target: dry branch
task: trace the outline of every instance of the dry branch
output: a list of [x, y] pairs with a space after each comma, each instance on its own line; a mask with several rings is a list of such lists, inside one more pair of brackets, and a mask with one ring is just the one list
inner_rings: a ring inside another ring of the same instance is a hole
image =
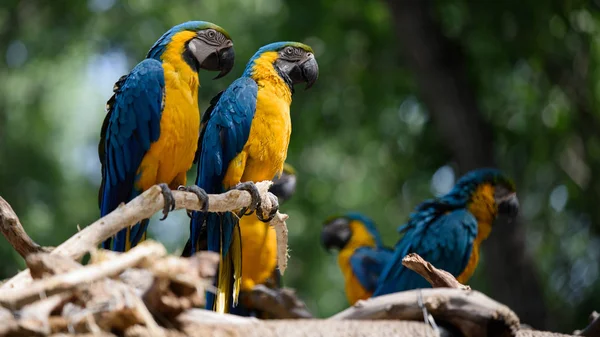
[[287, 288], [271, 289], [263, 285], [256, 285], [252, 290], [241, 294], [241, 300], [245, 307], [268, 313], [272, 317], [276, 319], [285, 319], [314, 318], [308, 310], [304, 302], [297, 297], [294, 290]]
[[[139, 196], [83, 229], [52, 251], [51, 254], [60, 254], [78, 260], [105, 240], [114, 235], [120, 230], [150, 217], [163, 208], [164, 202], [160, 187], [153, 186]], [[22, 229], [20, 225], [14, 225], [16, 216], [8, 204], [2, 200], [0, 204], [0, 222], [3, 232], [11, 244], [25, 256], [33, 252], [38, 252], [41, 250], [32, 248], [36, 246]], [[235, 211], [251, 204], [251, 197], [249, 192], [237, 190], [232, 190], [225, 193], [216, 195], [209, 195], [209, 212], [215, 212]], [[278, 258], [279, 269], [282, 273], [287, 265], [287, 246], [280, 245], [287, 245], [287, 230], [285, 222], [287, 215], [277, 212], [270, 224], [275, 228], [278, 236], [278, 252], [282, 253]], [[172, 191], [177, 209], [201, 210], [203, 205], [193, 193], [178, 191]], [[2, 285], [0, 290], [27, 286], [31, 280], [30, 270], [25, 270]], [[273, 182], [264, 181], [256, 184], [262, 199], [263, 209], [273, 203], [267, 191]], [[4, 230], [5, 224], [13, 224], [12, 228], [20, 228], [21, 230], [12, 230], [7, 234]]]
[[587, 327], [580, 331], [576, 331], [575, 334], [580, 336], [593, 337], [599, 337], [600, 335], [600, 314], [595, 311], [590, 314], [589, 320], [590, 322]]
[[438, 323], [444, 322], [453, 326], [460, 330], [465, 337], [484, 336], [515, 336], [519, 326], [519, 319], [509, 308], [476, 291], [467, 291], [456, 289], [438, 288], [436, 289], [420, 289], [408, 291], [377, 297], [364, 301], [359, 301], [353, 306], [330, 318], [332, 320], [375, 320], [384, 319], [407, 320], [423, 321], [423, 311], [419, 304], [419, 297], [421, 297], [423, 305]]
[[417, 273], [430, 283], [433, 288], [438, 288], [442, 287], [449, 288], [455, 288], [465, 290], [470, 290], [470, 287], [462, 284], [456, 280], [454, 276], [447, 271], [435, 268], [432, 264], [423, 259], [422, 257], [415, 253], [412, 253], [405, 256], [402, 261], [402, 264], [406, 267]]
[[113, 261], [109, 261], [76, 269], [67, 273], [53, 276], [49, 278], [37, 281], [25, 288], [4, 290], [0, 295], [0, 304], [7, 308], [16, 309], [39, 299], [40, 297], [49, 296], [72, 289], [83, 283], [96, 281], [102, 278], [107, 277], [116, 276], [126, 269], [142, 264], [150, 264], [152, 260], [166, 255], [166, 249], [161, 245], [151, 241], [147, 241], [135, 247], [127, 254], [123, 254], [123, 258]]
[[17, 216], [10, 205], [0, 196], [0, 230], [18, 253], [25, 259], [32, 253], [45, 252], [49, 251], [49, 249], [42, 247], [34, 242], [26, 233]]

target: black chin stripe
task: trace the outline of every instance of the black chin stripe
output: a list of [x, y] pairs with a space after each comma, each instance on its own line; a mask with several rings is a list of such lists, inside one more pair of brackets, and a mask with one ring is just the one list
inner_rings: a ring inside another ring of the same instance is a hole
[[191, 51], [188, 46], [189, 42], [185, 44], [185, 49], [182, 55], [183, 60], [196, 72], [200, 71], [199, 70], [200, 65], [197, 59], [196, 59]]
[[288, 74], [284, 73], [276, 64], [273, 64], [274, 67], [279, 75], [284, 81], [287, 85], [291, 91], [292, 94], [294, 94], [294, 89], [292, 81]]

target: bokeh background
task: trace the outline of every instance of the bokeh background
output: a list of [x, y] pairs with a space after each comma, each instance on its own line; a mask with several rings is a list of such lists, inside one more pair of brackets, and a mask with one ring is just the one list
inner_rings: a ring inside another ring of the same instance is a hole
[[[233, 36], [237, 57], [235, 69], [225, 78], [213, 82], [209, 73], [201, 73], [201, 106], [204, 110], [210, 98], [241, 74], [245, 63], [258, 47], [277, 40], [300, 40], [313, 46], [320, 66], [320, 79], [310, 91], [297, 90], [292, 107], [293, 130], [288, 160], [298, 171], [298, 193], [281, 208], [289, 214], [291, 262], [283, 281], [295, 289], [317, 316], [326, 317], [347, 306], [335, 255], [328, 254], [318, 245], [322, 219], [333, 213], [356, 209], [376, 219], [386, 244], [393, 245], [399, 237], [396, 229], [419, 201], [448, 192], [457, 177], [475, 167], [495, 165], [515, 177], [522, 206], [520, 221], [512, 224], [498, 223], [483, 249], [483, 259], [470, 285], [513, 308], [524, 322], [538, 328], [568, 332], [586, 326], [588, 313], [600, 307], [599, 257], [600, 253], [600, 178], [594, 173], [600, 171], [600, 1], [547, 1], [542, 6], [538, 0], [462, 1], [261, 0], [167, 1], [133, 0], [4, 0], [0, 6], [0, 195], [11, 203], [30, 235], [42, 245], [56, 245], [98, 217], [97, 194], [100, 178], [97, 144], [105, 105], [115, 81], [141, 60], [154, 41], [171, 26], [191, 19], [209, 21], [222, 25]], [[187, 236], [188, 219], [182, 211], [162, 222], [154, 221], [149, 232], [175, 252], [180, 251]], [[10, 277], [25, 265], [4, 239], [0, 239], [0, 278]]]

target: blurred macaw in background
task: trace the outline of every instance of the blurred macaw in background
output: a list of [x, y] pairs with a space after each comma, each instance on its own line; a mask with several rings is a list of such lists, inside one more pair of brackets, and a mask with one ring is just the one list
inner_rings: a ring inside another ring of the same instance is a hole
[[[255, 210], [261, 200], [254, 182], [269, 180], [282, 172], [287, 153], [291, 130], [290, 108], [294, 84], [306, 82], [308, 88], [314, 84], [318, 76], [318, 66], [312, 50], [309, 46], [295, 42], [278, 42], [261, 47], [248, 63], [242, 76], [214, 98], [202, 118], [196, 185], [208, 193], [221, 193], [233, 188], [250, 191], [253, 201], [249, 208], [241, 210], [240, 217]], [[216, 294], [207, 292], [207, 308], [223, 313], [229, 311], [237, 302], [242, 278], [241, 237], [238, 216], [230, 212], [222, 213], [193, 212], [190, 227], [190, 238], [182, 255], [188, 256], [199, 250], [204, 243], [210, 251], [219, 252], [221, 256], [216, 283]], [[263, 222], [271, 219], [259, 218]]]
[[[102, 217], [111, 212], [121, 203], [129, 201], [155, 184], [160, 184], [165, 201], [163, 220], [174, 206], [174, 201], [170, 190], [186, 184], [186, 172], [191, 168], [196, 150], [200, 125], [200, 112], [198, 107], [199, 69], [220, 71], [218, 78], [225, 76], [232, 68], [234, 63], [234, 52], [231, 38], [223, 28], [208, 22], [190, 21], [171, 28], [154, 44], [143, 61], [136, 65], [130, 73], [120, 78], [114, 87], [114, 93], [107, 103], [107, 113], [102, 126], [99, 147], [99, 155], [102, 168], [102, 181], [99, 193], [99, 203]], [[118, 251], [126, 251], [144, 239], [149, 220], [147, 219], [131, 227], [123, 230], [114, 237], [105, 241], [102, 247]]]
[[352, 212], [341, 216], [334, 216], [327, 219], [321, 233], [321, 243], [326, 250], [339, 249], [338, 263], [345, 280], [345, 291], [349, 304], [353, 305], [356, 301], [370, 298], [377, 287], [380, 275], [386, 264], [390, 261], [394, 254], [391, 249], [384, 247], [379, 233], [373, 221], [362, 214]]
[[[281, 288], [281, 275], [277, 267], [277, 243], [275, 230], [267, 223], [260, 221], [256, 216], [245, 216], [240, 219], [240, 228], [242, 240], [242, 275], [241, 292], [250, 291], [258, 284], [263, 284], [270, 288]], [[294, 168], [285, 162], [282, 175], [273, 179], [273, 184], [269, 191], [276, 195], [280, 205], [291, 198], [295, 192], [296, 186], [296, 176]], [[242, 300], [236, 307], [232, 308], [231, 313], [243, 316], [252, 316], [262, 318], [267, 318], [266, 314], [247, 307]]]
[[519, 207], [514, 184], [506, 175], [499, 170], [491, 168], [482, 168], [470, 172], [459, 179], [449, 193], [439, 198], [421, 203], [411, 215], [407, 224], [399, 228], [403, 236], [396, 245], [393, 258], [386, 266], [380, 278], [378, 287], [373, 296], [377, 296], [406, 290], [430, 287], [429, 283], [419, 275], [403, 266], [402, 260], [408, 253], [416, 253], [436, 267], [447, 271], [456, 277], [459, 282], [466, 283], [472, 275], [478, 263], [480, 245], [490, 234], [493, 223], [499, 214], [508, 216], [511, 221], [516, 217]]

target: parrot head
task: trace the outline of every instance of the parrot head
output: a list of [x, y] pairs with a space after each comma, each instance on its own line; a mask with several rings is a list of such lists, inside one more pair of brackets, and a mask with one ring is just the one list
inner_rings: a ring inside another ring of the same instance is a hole
[[307, 45], [297, 42], [275, 42], [262, 47], [257, 51], [248, 64], [244, 73], [250, 76], [254, 71], [255, 61], [259, 59], [266, 54], [274, 54], [273, 62], [273, 66], [281, 78], [292, 88], [294, 84], [306, 83], [306, 89], [310, 88], [316, 81], [318, 77], [319, 71], [317, 62], [314, 56], [313, 50]]
[[161, 60], [169, 48], [169, 44], [175, 44], [174, 50], [182, 51], [181, 55], [187, 64], [196, 71], [203, 69], [211, 71], [220, 71], [215, 79], [225, 76], [233, 68], [235, 56], [232, 39], [224, 29], [210, 22], [198, 21], [189, 21], [173, 27], [162, 36], [153, 46], [148, 53], [147, 57]]
[[270, 188], [269, 191], [275, 195], [279, 199], [279, 203], [283, 203], [291, 198], [295, 192], [296, 186], [296, 178], [295, 169], [289, 164], [285, 163], [284, 165], [283, 172], [280, 177], [275, 177], [273, 180], [273, 184]]
[[472, 202], [474, 198], [483, 198], [482, 193], [489, 194], [494, 201], [495, 210], [497, 215], [506, 216], [510, 221], [514, 220], [518, 213], [519, 209], [519, 202], [516, 193], [516, 188], [514, 182], [500, 170], [493, 168], [481, 168], [469, 172], [459, 179], [449, 194], [459, 194], [468, 195]]
[[383, 246], [380, 235], [371, 219], [359, 213], [351, 212], [344, 215], [338, 215], [332, 216], [325, 220], [324, 226], [321, 233], [321, 244], [328, 252], [333, 249], [342, 250], [354, 236], [356, 240], [365, 244], [379, 247]]

